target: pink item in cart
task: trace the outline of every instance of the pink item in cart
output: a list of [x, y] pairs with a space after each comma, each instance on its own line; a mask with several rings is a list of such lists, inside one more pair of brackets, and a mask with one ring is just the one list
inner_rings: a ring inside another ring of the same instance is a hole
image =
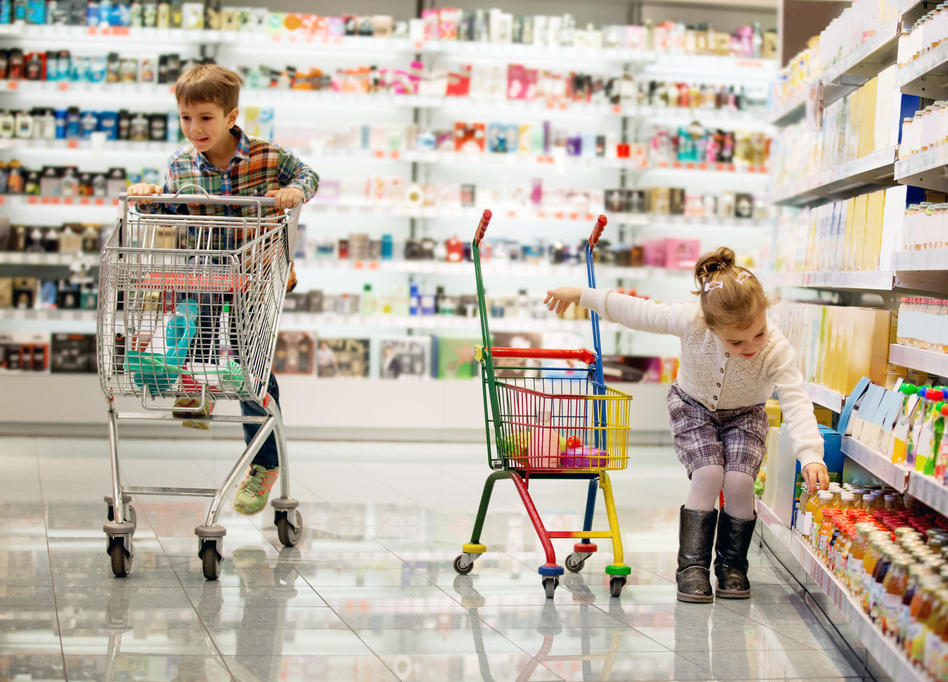
[[608, 462], [608, 456], [605, 450], [599, 448], [588, 446], [572, 448], [567, 449], [565, 453], [560, 456], [560, 467], [565, 468], [584, 469], [605, 467]]

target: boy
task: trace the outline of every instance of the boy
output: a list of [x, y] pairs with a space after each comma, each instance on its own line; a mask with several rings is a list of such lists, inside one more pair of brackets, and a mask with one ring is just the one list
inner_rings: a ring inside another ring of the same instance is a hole
[[[130, 186], [128, 195], [143, 196], [159, 193], [173, 194], [186, 185], [195, 184], [211, 195], [274, 197], [276, 208], [264, 210], [271, 215], [310, 200], [316, 194], [319, 179], [315, 172], [293, 155], [276, 145], [264, 140], [249, 137], [235, 125], [241, 79], [236, 73], [212, 63], [193, 67], [180, 76], [175, 87], [182, 132], [190, 144], [176, 151], [171, 157], [164, 187], [143, 183]], [[279, 473], [275, 436], [271, 433], [254, 459], [234, 498], [234, 509], [248, 515], [262, 511]], [[189, 208], [191, 212], [256, 217], [256, 208], [246, 207], [194, 205]], [[211, 248], [228, 249], [236, 247], [238, 236], [231, 231], [219, 231]], [[188, 205], [162, 205], [144, 206], [140, 203], [140, 210], [189, 212]], [[265, 411], [254, 402], [241, 402], [241, 411], [244, 416], [265, 416]], [[275, 377], [271, 374], [267, 391], [279, 404], [279, 389]], [[260, 427], [256, 424], [244, 424], [245, 440], [248, 444]], [[196, 402], [180, 398], [175, 407], [196, 407]], [[297, 282], [291, 266], [287, 290], [292, 290]], [[184, 423], [200, 428], [209, 428], [205, 422]], [[192, 187], [185, 193], [196, 193]]]

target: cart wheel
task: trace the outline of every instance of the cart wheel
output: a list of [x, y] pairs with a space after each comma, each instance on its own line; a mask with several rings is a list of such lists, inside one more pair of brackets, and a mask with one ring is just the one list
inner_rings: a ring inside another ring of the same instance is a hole
[[577, 553], [574, 552], [567, 556], [564, 562], [564, 565], [567, 570], [573, 573], [579, 573], [584, 567], [585, 563], [585, 559], [579, 559]]
[[206, 580], [218, 580], [221, 574], [222, 559], [217, 550], [216, 543], [212, 542], [205, 542], [201, 554], [203, 574]]
[[132, 560], [130, 552], [126, 550], [121, 540], [113, 538], [110, 543], [109, 552], [111, 560], [111, 566], [113, 574], [117, 577], [127, 577], [130, 571]]
[[473, 569], [474, 563], [473, 561], [469, 563], [465, 564], [464, 559], [464, 555], [458, 555], [454, 561], [453, 565], [456, 572], [461, 575], [466, 575], [470, 573]]
[[610, 593], [612, 597], [620, 597], [622, 590], [626, 583], [626, 576], [613, 576], [610, 581]]
[[558, 585], [559, 581], [557, 577], [548, 576], [543, 578], [543, 584], [546, 596], [547, 599], [553, 599], [555, 590]]
[[[303, 532], [302, 517], [298, 510], [295, 509], [287, 512], [281, 511], [277, 511], [275, 522], [277, 526], [279, 540], [284, 547], [293, 547], [297, 545], [302, 537]], [[294, 528], [289, 519], [288, 514], [295, 513], [297, 528]]]
[[[128, 509], [128, 513], [126, 515], [126, 521], [132, 523], [133, 527], [137, 530], [137, 515], [134, 507], [130, 505]], [[114, 522], [114, 509], [112, 505], [108, 505], [108, 510], [107, 517], [109, 522]]]

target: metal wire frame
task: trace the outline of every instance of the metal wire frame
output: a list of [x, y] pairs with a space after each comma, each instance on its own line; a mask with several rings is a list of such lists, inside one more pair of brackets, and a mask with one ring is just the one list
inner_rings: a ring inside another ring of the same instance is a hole
[[[104, 394], [108, 395], [174, 398], [188, 397], [202, 401], [208, 391], [214, 399], [263, 400], [269, 376], [289, 269], [289, 229], [294, 229], [298, 211], [276, 216], [264, 216], [257, 200], [243, 200], [258, 205], [256, 218], [221, 216], [170, 215], [142, 213], [128, 203], [104, 250], [101, 266], [97, 340], [100, 382]], [[222, 203], [218, 197], [191, 197], [180, 201]], [[209, 248], [226, 240], [232, 240], [234, 249]]]

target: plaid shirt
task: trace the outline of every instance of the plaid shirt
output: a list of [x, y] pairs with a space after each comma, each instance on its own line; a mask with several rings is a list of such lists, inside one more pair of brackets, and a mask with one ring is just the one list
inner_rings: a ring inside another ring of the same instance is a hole
[[[297, 188], [304, 194], [304, 203], [312, 199], [318, 189], [319, 177], [314, 171], [295, 156], [281, 147], [268, 141], [247, 136], [239, 127], [235, 126], [230, 131], [239, 141], [230, 163], [225, 170], [211, 164], [204, 155], [188, 145], [175, 152], [169, 162], [164, 193], [202, 194], [201, 190], [185, 185], [196, 185], [211, 195], [223, 196], [262, 197], [269, 191], [289, 187]], [[254, 206], [239, 206], [138, 204], [138, 209], [143, 212], [233, 216], [256, 218], [257, 212]], [[244, 236], [242, 228], [216, 232], [211, 249], [233, 249], [243, 243]], [[277, 215], [276, 209], [262, 209], [263, 217]]]

